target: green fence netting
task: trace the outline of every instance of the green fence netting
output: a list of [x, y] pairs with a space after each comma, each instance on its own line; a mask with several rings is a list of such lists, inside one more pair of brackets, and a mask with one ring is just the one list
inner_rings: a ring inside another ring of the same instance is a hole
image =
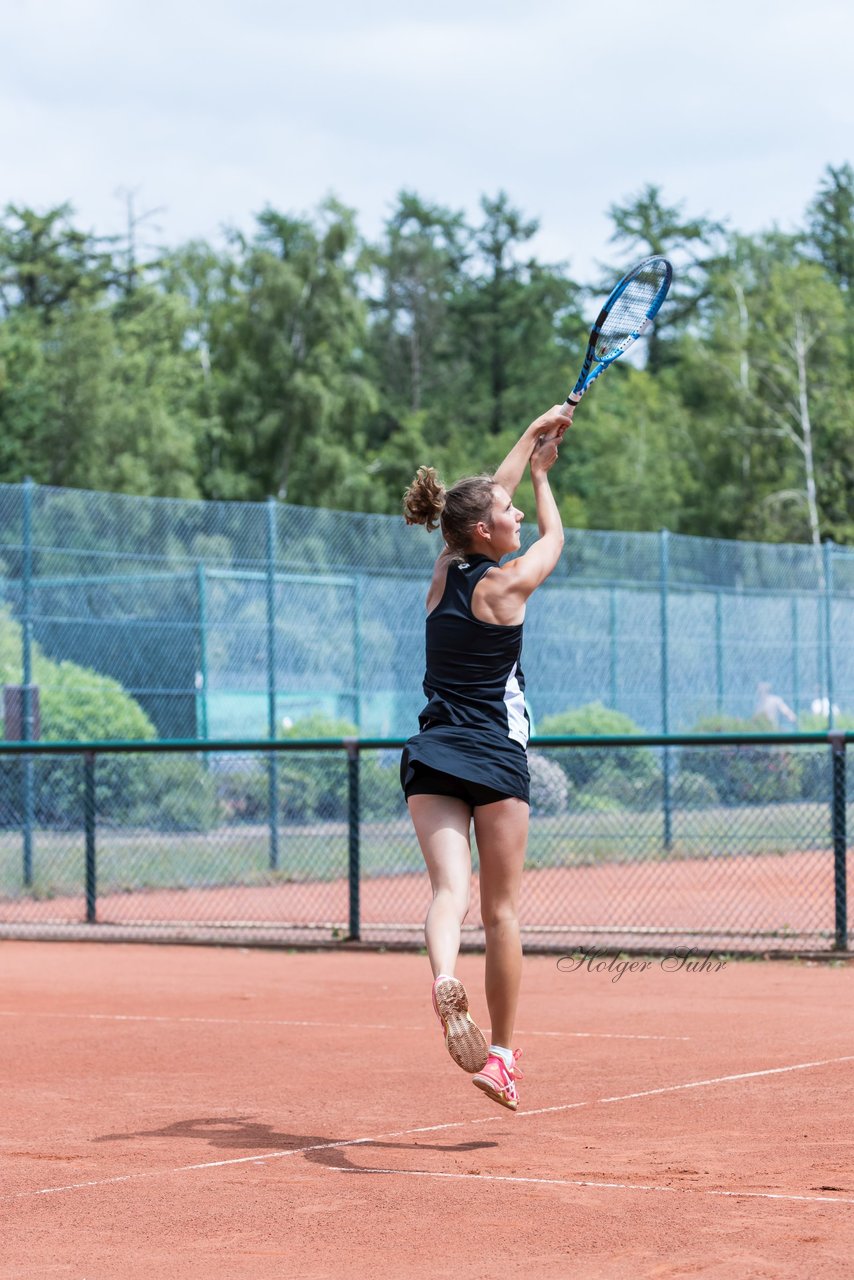
[[[417, 940], [425, 882], [397, 786], [396, 748], [360, 749], [357, 838], [347, 805], [352, 767], [339, 747], [321, 757], [282, 747], [274, 759], [257, 740], [346, 735], [394, 741], [412, 733], [423, 698], [423, 601], [438, 540], [396, 518], [263, 503], [206, 503], [60, 490], [28, 484], [0, 487], [0, 670], [5, 738], [207, 742], [180, 754], [100, 754], [87, 782], [87, 755], [11, 754], [0, 759], [3, 927], [54, 929], [86, 922], [87, 794], [97, 835], [97, 928], [244, 930], [247, 936], [345, 937], [352, 924], [352, 846], [359, 843], [360, 935], [373, 939]], [[529, 604], [523, 658], [535, 731], [552, 716], [594, 704], [626, 715], [640, 734], [682, 736], [718, 717], [721, 729], [747, 726], [763, 685], [792, 707], [803, 741], [734, 745], [537, 746], [532, 755], [536, 794], [526, 886], [530, 942], [586, 937], [624, 946], [682, 935], [748, 947], [834, 947], [840, 939], [836, 910], [841, 838], [833, 823], [831, 751], [808, 733], [851, 727], [854, 708], [854, 552], [846, 548], [732, 543], [659, 533], [635, 534], [569, 530], [559, 567]]]
[[[314, 715], [346, 719], [367, 735], [407, 735], [421, 703], [423, 664], [423, 598], [438, 540], [396, 518], [309, 509], [279, 504], [205, 503], [21, 486], [0, 486], [0, 554], [4, 627], [0, 620], [0, 655], [7, 683], [25, 679], [42, 655], [41, 698], [57, 683], [68, 694], [70, 672], [59, 682], [54, 665], [67, 661], [114, 678], [143, 707], [160, 738], [266, 736]], [[569, 531], [560, 565], [529, 605], [524, 654], [533, 722], [594, 701], [624, 713], [644, 732], [686, 732], [713, 714], [748, 719], [755, 710], [759, 685], [768, 684], [810, 727], [854, 713], [854, 552], [846, 548], [736, 543], [660, 534]], [[80, 736], [105, 736], [100, 727]]]

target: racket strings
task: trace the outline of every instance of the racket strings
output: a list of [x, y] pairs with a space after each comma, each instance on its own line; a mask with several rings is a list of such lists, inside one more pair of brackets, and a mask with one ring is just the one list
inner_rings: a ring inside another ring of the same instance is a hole
[[595, 345], [595, 355], [598, 360], [607, 359], [612, 353], [637, 335], [644, 322], [654, 311], [654, 305], [666, 281], [666, 265], [662, 263], [652, 263], [631, 280], [614, 303], [603, 323]]

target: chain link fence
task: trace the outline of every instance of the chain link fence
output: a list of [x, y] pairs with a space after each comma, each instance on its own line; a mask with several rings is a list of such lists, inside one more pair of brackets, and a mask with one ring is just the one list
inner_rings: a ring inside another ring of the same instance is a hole
[[[37, 686], [43, 736], [54, 738], [156, 737], [163, 739], [276, 737], [311, 720], [344, 721], [363, 736], [409, 736], [422, 701], [424, 596], [438, 540], [395, 517], [317, 510], [278, 504], [197, 502], [71, 491], [26, 484], [0, 487], [0, 676], [5, 685]], [[771, 688], [794, 712], [802, 729], [854, 727], [854, 549], [734, 543], [667, 534], [568, 531], [562, 561], [528, 606], [524, 655], [535, 731], [545, 719], [593, 702], [623, 713], [645, 733], [684, 733], [701, 728], [709, 716], [751, 719], [761, 685]], [[112, 679], [144, 714], [144, 724], [122, 728], [131, 713], [101, 686], [95, 698], [92, 673]], [[36, 694], [27, 695], [24, 718], [33, 727]], [[537, 535], [528, 524], [522, 545]]]
[[[275, 503], [205, 503], [63, 490], [27, 484], [0, 487], [0, 664], [4, 741], [0, 746], [0, 916], [3, 930], [183, 937], [418, 943], [429, 890], [397, 782], [398, 741], [413, 732], [423, 699], [423, 600], [438, 540], [389, 516], [316, 510]], [[611, 947], [662, 946], [691, 939], [750, 950], [844, 947], [849, 934], [838, 918], [845, 880], [844, 730], [854, 728], [854, 551], [846, 548], [731, 543], [672, 535], [569, 531], [560, 565], [529, 604], [524, 652], [534, 729], [581, 707], [623, 713], [631, 740], [536, 737], [531, 755], [534, 801], [523, 910], [528, 945], [564, 947], [583, 940]], [[788, 729], [793, 715], [800, 733], [751, 738], [760, 688], [775, 694], [767, 730]], [[475, 900], [466, 938], [481, 940]], [[826, 733], [844, 746], [834, 756]]]
[[[420, 946], [430, 887], [399, 785], [400, 739], [262, 742], [0, 744], [0, 937], [67, 937], [326, 945], [350, 939], [372, 944]], [[533, 804], [520, 910], [526, 947], [567, 952], [582, 947], [642, 951], [692, 947], [739, 953], [839, 952], [849, 948], [846, 813], [854, 791], [844, 734], [709, 735], [534, 739], [530, 753]], [[467, 946], [483, 943], [475, 873], [473, 905], [463, 933]]]

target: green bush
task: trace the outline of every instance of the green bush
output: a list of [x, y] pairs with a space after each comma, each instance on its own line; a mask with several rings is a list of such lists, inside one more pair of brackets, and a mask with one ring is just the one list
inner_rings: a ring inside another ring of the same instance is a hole
[[139, 705], [116, 680], [67, 661], [56, 663], [41, 659], [45, 669], [41, 681], [42, 735], [45, 739], [71, 741], [91, 739], [120, 740], [153, 739], [157, 735], [153, 723]]
[[[332, 749], [327, 753], [277, 753], [279, 820], [308, 821], [325, 817], [345, 821], [349, 802], [347, 760], [344, 750]], [[269, 776], [267, 758], [242, 761], [239, 766], [217, 774], [216, 789], [224, 816], [231, 821], [254, 823], [269, 821]], [[376, 821], [405, 815], [406, 811], [399, 779], [398, 758], [380, 761], [374, 752], [361, 754], [360, 775], [360, 807], [363, 821]], [[324, 731], [319, 737], [336, 736]], [[324, 729], [335, 722], [323, 721]]]
[[[279, 757], [279, 790], [283, 817], [296, 822], [315, 818], [345, 821], [348, 811], [348, 778], [347, 757], [343, 749], [301, 753], [289, 752]], [[357, 736], [357, 727], [348, 721], [314, 714], [296, 722], [281, 735], [284, 739], [337, 739]]]
[[657, 770], [648, 777], [633, 777], [621, 772], [607, 774], [603, 772], [591, 785], [594, 791], [603, 794], [609, 794], [622, 807], [639, 812], [647, 811], [660, 807], [663, 800], [663, 779], [661, 773]]
[[130, 823], [163, 831], [186, 831], [207, 832], [216, 826], [221, 812], [217, 797], [214, 777], [200, 760], [193, 757], [170, 755], [137, 757], [145, 787], [145, 793], [128, 817]]
[[[622, 773], [602, 773], [591, 781], [579, 797], [580, 807], [643, 812], [660, 809], [664, 801], [663, 774], [658, 771], [650, 778], [631, 778]], [[671, 803], [676, 808], [697, 808], [714, 806], [719, 803], [718, 791], [709, 779], [698, 774], [682, 771], [672, 780]]]
[[[721, 803], [728, 805], [773, 803], [790, 801], [801, 796], [803, 761], [801, 748], [774, 745], [762, 746], [757, 744], [727, 745], [717, 747], [687, 747], [680, 754], [680, 769], [703, 777], [714, 786]], [[735, 734], [768, 731], [768, 722], [763, 716], [746, 719], [717, 715], [700, 720], [695, 726], [693, 732], [704, 734]]]
[[[150, 740], [156, 737], [155, 727], [141, 708], [117, 681], [66, 661], [56, 664], [42, 658], [36, 672], [41, 691], [42, 738], [50, 741], [113, 740]], [[38, 820], [53, 825], [81, 822], [83, 812], [83, 771], [79, 757], [49, 757], [40, 758], [36, 771], [36, 808]], [[119, 755], [99, 756], [96, 768], [96, 805], [98, 814], [112, 821], [126, 820], [147, 792], [147, 759]]]
[[[270, 789], [269, 756], [246, 757], [238, 766], [216, 774], [215, 790], [223, 817], [231, 822], [266, 823], [269, 819]], [[311, 768], [311, 757], [299, 755], [299, 764], [295, 764], [297, 757], [289, 753], [278, 753], [275, 758], [280, 823], [288, 816], [300, 820], [315, 816], [316, 787]], [[297, 803], [301, 794], [302, 804]]]
[[681, 769], [674, 782], [672, 792], [672, 799], [675, 806], [679, 808], [688, 809], [712, 807], [719, 803], [719, 797], [716, 787], [708, 778], [700, 774]]
[[[830, 802], [832, 783], [831, 756], [829, 745], [810, 745], [799, 750], [802, 763], [801, 793], [806, 800]], [[804, 732], [827, 732], [827, 717], [821, 714], [807, 713], [799, 716], [798, 729]], [[847, 748], [847, 786], [849, 798], [854, 796], [854, 748], [850, 743]], [[834, 716], [834, 729], [850, 732], [854, 730], [854, 716], [844, 713]]]
[[[279, 756], [279, 784], [282, 817], [294, 821], [318, 819], [347, 821], [349, 808], [349, 775], [347, 754], [342, 748], [307, 753], [287, 753]], [[365, 820], [370, 821], [406, 815], [400, 784], [398, 759], [380, 760], [375, 752], [360, 755], [360, 809]], [[357, 736], [357, 726], [346, 720], [314, 714], [296, 722], [281, 736], [293, 739], [338, 739]]]
[[[579, 791], [593, 786], [596, 794], [606, 795], [610, 787], [614, 791], [627, 780], [638, 784], [641, 791], [644, 784], [651, 786], [659, 773], [659, 763], [650, 748], [613, 747], [556, 748], [549, 756], [559, 763], [574, 788]], [[606, 707], [599, 701], [543, 718], [538, 731], [543, 736], [620, 736], [641, 734], [641, 728], [626, 715]]]
[[0, 609], [0, 684], [20, 684], [22, 680], [22, 641], [20, 625], [13, 620], [10, 606], [4, 604]]
[[402, 817], [406, 817], [407, 809], [400, 782], [399, 753], [383, 753], [387, 757], [382, 759], [375, 753], [362, 753], [360, 780], [361, 809], [364, 820], [369, 822]]
[[[70, 662], [55, 663], [43, 657], [36, 647], [34, 658], [34, 681], [39, 688], [41, 739], [47, 741], [81, 741], [97, 739], [152, 740], [156, 735], [154, 725], [118, 682]], [[33, 770], [35, 817], [39, 824], [63, 827], [82, 826], [84, 815], [84, 764], [79, 756], [44, 756], [34, 757]], [[96, 771], [96, 813], [110, 820], [124, 821], [146, 793], [145, 769], [125, 755], [99, 756]], [[16, 826], [23, 818], [23, 761], [13, 758], [4, 769], [2, 821]], [[8, 682], [15, 683], [21, 679], [18, 671], [4, 671]], [[4, 619], [0, 633], [19, 627]]]
[[[147, 755], [98, 755], [96, 767], [96, 813], [99, 818], [111, 824], [144, 822], [177, 830], [206, 829], [216, 821], [217, 811], [212, 782], [205, 767], [196, 759]], [[45, 657], [37, 644], [33, 646], [33, 680], [39, 689], [41, 740], [76, 742], [94, 740], [154, 741], [156, 728], [140, 706], [116, 680], [68, 661], [57, 662]], [[38, 756], [33, 765], [35, 817], [38, 824], [59, 827], [80, 827], [84, 819], [84, 771], [81, 756]], [[0, 611], [0, 681], [9, 684], [20, 684], [21, 628], [6, 611]], [[23, 819], [23, 763], [13, 758], [3, 769], [3, 787], [0, 796], [0, 822], [18, 825]]]
[[604, 790], [599, 791], [594, 787], [581, 791], [574, 797], [573, 808], [585, 812], [612, 813], [621, 812], [625, 809], [625, 805], [620, 799]]
[[269, 795], [268, 771], [266, 760], [258, 757], [246, 757], [215, 774], [216, 792], [223, 816], [227, 821], [254, 823], [265, 821], [268, 815]]
[[[819, 733], [829, 732], [827, 718], [823, 713], [800, 713], [798, 720], [798, 730], [802, 732]], [[834, 715], [834, 730], [849, 732], [854, 732], [854, 715], [842, 711]]]

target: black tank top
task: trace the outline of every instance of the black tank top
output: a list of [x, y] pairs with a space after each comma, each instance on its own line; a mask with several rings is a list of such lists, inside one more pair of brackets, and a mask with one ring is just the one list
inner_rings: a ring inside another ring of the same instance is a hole
[[421, 731], [440, 724], [496, 732], [526, 748], [530, 729], [524, 698], [525, 681], [520, 665], [524, 624], [502, 625], [483, 622], [473, 615], [471, 603], [473, 591], [486, 572], [497, 566], [497, 562], [483, 555], [473, 555], [464, 563], [449, 565], [444, 593], [439, 604], [428, 615], [426, 626], [426, 671], [423, 686], [428, 701], [418, 718]]

